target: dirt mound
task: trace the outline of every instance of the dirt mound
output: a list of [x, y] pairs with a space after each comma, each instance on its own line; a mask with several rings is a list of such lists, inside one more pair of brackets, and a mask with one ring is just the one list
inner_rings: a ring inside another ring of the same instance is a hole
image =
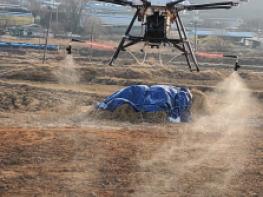
[[52, 74], [52, 69], [51, 67], [43, 66], [39, 66], [37, 67], [25, 67], [19, 68], [19, 67], [12, 69], [8, 68], [8, 67], [3, 70], [1, 74], [1, 78], [6, 79], [24, 80], [39, 81], [37, 82], [42, 81], [42, 82], [47, 81], [53, 82], [57, 80], [56, 79]]
[[55, 98], [50, 94], [29, 95], [27, 94], [29, 93], [21, 92], [22, 93], [14, 92], [6, 92], [0, 94], [0, 111], [15, 111], [19, 112], [25, 111], [29, 112], [45, 110], [51, 110], [51, 111], [61, 104], [61, 100], [59, 98]]
[[261, 72], [242, 72], [240, 73], [239, 73], [242, 78], [248, 80], [263, 80], [263, 73]]
[[31, 98], [28, 97], [24, 95], [16, 93], [17, 94], [12, 93], [8, 93], [6, 94], [1, 94], [0, 97], [0, 111], [4, 111], [21, 110], [25, 110], [32, 111], [33, 109], [36, 110], [39, 108], [39, 104], [40, 104], [38, 100], [31, 97]]
[[108, 111], [104, 110], [99, 110], [94, 107], [91, 109], [90, 114], [91, 116], [96, 118], [99, 119], [105, 119], [119, 121], [123, 122], [123, 121], [127, 122], [136, 123], [148, 122], [153, 123], [161, 123], [166, 122], [167, 118], [167, 113], [163, 112], [138, 112], [134, 111], [134, 109], [127, 104], [124, 104], [113, 112]]
[[68, 91], [52, 90], [48, 90], [44, 88], [33, 87], [25, 85], [14, 84], [12, 85], [3, 83], [2, 85], [0, 82], [0, 112], [9, 112], [13, 111], [20, 112], [30, 112], [43, 111], [41, 110], [48, 111], [59, 111], [63, 108], [64, 111], [66, 107], [68, 111], [78, 105], [83, 106], [87, 106], [92, 104], [97, 98], [87, 93], [80, 93], [76, 94], [76, 92]]
[[151, 72], [149, 70], [141, 69], [134, 69], [129, 68], [122, 70], [124, 69], [117, 71], [119, 72], [114, 72], [114, 71], [113, 69], [113, 73], [112, 73], [114, 77], [120, 78], [131, 79], [150, 79], [152, 76]]
[[39, 111], [45, 109], [49, 109], [53, 108], [58, 105], [59, 105], [60, 101], [60, 99], [53, 96], [52, 93], [37, 92], [36, 90], [27, 88], [28, 87], [20, 87], [20, 89], [7, 89], [7, 88], [0, 93], [0, 111]]
[[206, 70], [202, 71], [198, 73], [189, 73], [192, 75], [191, 78], [191, 79], [196, 80], [220, 80], [224, 79], [224, 77], [223, 73], [218, 71], [212, 70]]

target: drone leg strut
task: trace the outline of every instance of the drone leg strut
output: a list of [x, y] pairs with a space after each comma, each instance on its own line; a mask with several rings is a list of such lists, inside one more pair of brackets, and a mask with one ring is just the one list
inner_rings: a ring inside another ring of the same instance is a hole
[[179, 13], [177, 16], [178, 22], [182, 29], [183, 35], [185, 39], [187, 48], [188, 48], [190, 55], [196, 68], [196, 71], [199, 72], [199, 69], [196, 57], [192, 49], [190, 42], [187, 37], [186, 33], [185, 28], [181, 19], [179, 15]]
[[123, 37], [121, 41], [122, 42], [120, 42], [118, 47], [114, 53], [114, 54], [109, 64], [111, 67], [113, 64], [113, 63], [117, 58], [121, 49], [123, 48], [123, 44], [125, 43], [126, 39], [126, 37]]
[[113, 65], [113, 62], [117, 59], [119, 54], [121, 50], [124, 50], [124, 45], [127, 38], [128, 40], [129, 34], [133, 26], [135, 21], [138, 16], [139, 12], [139, 10], [138, 8], [131, 21], [131, 22], [128, 27], [125, 33], [125, 34], [122, 39], [118, 46], [118, 47], [114, 53], [114, 54], [109, 64], [109, 65]]
[[[192, 71], [191, 64], [189, 57], [189, 55], [186, 49], [185, 42], [185, 41], [182, 34], [181, 29], [179, 25], [178, 19], [176, 19], [176, 24], [180, 40], [181, 40], [183, 49], [183, 52], [186, 59], [186, 61], [190, 70], [191, 71]], [[179, 18], [179, 15], [178, 16]]]

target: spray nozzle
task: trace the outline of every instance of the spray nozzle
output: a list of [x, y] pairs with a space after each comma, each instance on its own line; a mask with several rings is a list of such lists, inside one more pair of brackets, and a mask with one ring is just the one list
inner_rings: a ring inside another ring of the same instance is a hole
[[239, 64], [238, 59], [235, 64], [234, 69], [236, 71], [238, 71], [239, 67], [240, 69], [241, 67]]
[[241, 67], [239, 63], [239, 59], [237, 55], [225, 55], [224, 53], [224, 57], [229, 58], [235, 58], [236, 59], [234, 67], [234, 71], [238, 71], [239, 67], [240, 69]]
[[68, 55], [72, 54], [72, 48], [71, 44], [69, 44], [66, 49]]

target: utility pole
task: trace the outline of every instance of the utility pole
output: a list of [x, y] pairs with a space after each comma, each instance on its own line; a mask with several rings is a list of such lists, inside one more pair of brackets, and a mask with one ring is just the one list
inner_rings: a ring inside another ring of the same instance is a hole
[[49, 21], [48, 21], [46, 34], [45, 41], [45, 47], [43, 59], [42, 63], [44, 64], [46, 61], [47, 47], [48, 43], [49, 31], [52, 18], [52, 9], [50, 9]]
[[198, 49], [198, 39], [197, 28], [197, 24], [199, 20], [199, 17], [197, 16], [195, 16], [193, 20], [194, 24], [194, 31], [195, 35], [194, 39], [195, 45], [195, 51], [199, 50]]
[[92, 24], [91, 28], [92, 26], [91, 31], [90, 41], [91, 43], [91, 56], [90, 61], [92, 61], [93, 51], [93, 43], [94, 37], [93, 39], [94, 29], [94, 22], [92, 22]]
[[197, 22], [195, 19], [194, 23], [195, 33], [195, 51], [197, 51], [197, 41], [198, 43], [197, 38]]
[[56, 22], [58, 26], [59, 21], [58, 17], [59, 19], [59, 6], [57, 4], [56, 15]]

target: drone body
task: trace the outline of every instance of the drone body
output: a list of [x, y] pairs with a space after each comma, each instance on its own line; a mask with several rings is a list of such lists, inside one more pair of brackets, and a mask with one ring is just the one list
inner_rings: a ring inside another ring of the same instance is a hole
[[[184, 0], [177, 0], [168, 2], [159, 0], [154, 0], [150, 1], [146, 0], [97, 0], [102, 2], [111, 3], [124, 6], [130, 6], [136, 9], [136, 11], [123, 37], [110, 62], [110, 65], [112, 65], [119, 55], [120, 51], [125, 51], [125, 48], [136, 44], [142, 42], [151, 47], [156, 47], [158, 48], [162, 45], [170, 45], [178, 49], [185, 57], [190, 70], [192, 71], [192, 64], [194, 64], [196, 71], [199, 71], [198, 64], [194, 53], [193, 52], [190, 42], [187, 37], [185, 29], [179, 13], [182, 11], [204, 10], [223, 9], [229, 9], [239, 4], [232, 1], [227, 1], [223, 2], [202, 4], [191, 5], [188, 1]], [[141, 36], [135, 36], [130, 34], [131, 31], [136, 19], [141, 22], [144, 29], [144, 34]], [[168, 33], [173, 23], [175, 23], [177, 28], [178, 34], [178, 38], [169, 38]]]

